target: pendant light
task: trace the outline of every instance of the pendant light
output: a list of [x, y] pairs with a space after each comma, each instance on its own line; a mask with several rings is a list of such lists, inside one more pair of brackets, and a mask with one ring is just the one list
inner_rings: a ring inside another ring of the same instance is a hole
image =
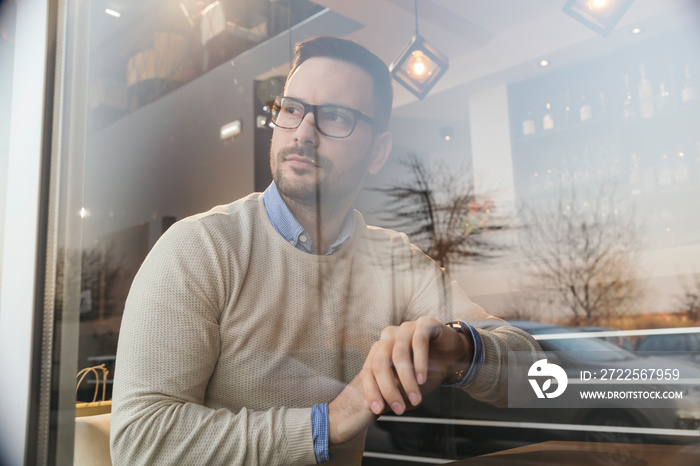
[[413, 37], [401, 53], [390, 66], [390, 72], [395, 79], [417, 97], [422, 100], [445, 72], [449, 65], [448, 58], [419, 35], [418, 23], [417, 0], [414, 0], [415, 26], [415, 33]]

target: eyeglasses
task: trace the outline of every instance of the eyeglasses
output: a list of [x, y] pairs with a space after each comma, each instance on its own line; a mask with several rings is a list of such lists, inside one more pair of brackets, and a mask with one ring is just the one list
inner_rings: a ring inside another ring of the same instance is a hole
[[272, 121], [276, 126], [286, 129], [294, 129], [298, 127], [308, 113], [313, 113], [316, 127], [320, 133], [332, 138], [346, 138], [352, 134], [359, 118], [378, 128], [376, 121], [364, 113], [354, 109], [335, 105], [311, 105], [290, 97], [276, 97], [272, 105], [271, 114]]

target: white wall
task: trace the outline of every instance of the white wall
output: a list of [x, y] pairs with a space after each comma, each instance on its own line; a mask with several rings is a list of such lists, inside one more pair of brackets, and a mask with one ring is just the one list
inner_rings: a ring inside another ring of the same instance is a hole
[[35, 280], [37, 272], [37, 258], [40, 180], [42, 165], [42, 142], [47, 43], [47, 2], [40, 0], [27, 0], [17, 5], [16, 47], [15, 60], [12, 70], [14, 85], [11, 106], [11, 124], [7, 164], [8, 172], [6, 191], [2, 193], [6, 201], [4, 221], [0, 223], [5, 229], [2, 260], [0, 307], [0, 412], [0, 463], [4, 465], [19, 465], [24, 463], [28, 438], [28, 415], [31, 401], [30, 394], [33, 360], [33, 333], [35, 322]]

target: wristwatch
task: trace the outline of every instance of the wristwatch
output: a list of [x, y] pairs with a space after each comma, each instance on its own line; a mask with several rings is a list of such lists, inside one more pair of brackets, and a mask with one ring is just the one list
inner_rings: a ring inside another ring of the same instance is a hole
[[[445, 378], [441, 384], [442, 386], [461, 387], [464, 380], [469, 370], [470, 365], [467, 368], [453, 373]], [[446, 323], [447, 326], [452, 328], [463, 335], [469, 340], [472, 338], [471, 333], [467, 325], [461, 321], [453, 321]]]

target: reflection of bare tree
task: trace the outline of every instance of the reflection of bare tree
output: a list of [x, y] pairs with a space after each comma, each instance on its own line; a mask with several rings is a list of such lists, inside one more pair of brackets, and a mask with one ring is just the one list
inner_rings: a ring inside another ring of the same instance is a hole
[[481, 259], [491, 257], [495, 252], [503, 247], [485, 233], [506, 228], [503, 222], [495, 216], [493, 204], [489, 201], [481, 203], [477, 202], [471, 181], [465, 180], [468, 170], [451, 170], [447, 166], [432, 170], [426, 167], [423, 161], [414, 154], [410, 154], [399, 163], [408, 168], [412, 177], [407, 181], [400, 181], [386, 188], [373, 188], [373, 190], [385, 193], [389, 198], [388, 208], [389, 212], [385, 217], [390, 227], [405, 232], [413, 242], [442, 267], [448, 269], [451, 264], [464, 263], [471, 259]]
[[637, 267], [632, 252], [638, 244], [637, 227], [633, 210], [625, 211], [618, 209], [614, 189], [604, 188], [599, 191], [595, 200], [589, 203], [577, 199], [575, 191], [561, 195], [554, 211], [527, 206], [523, 212], [525, 220], [523, 252], [534, 269], [534, 278], [540, 285], [553, 290], [556, 297], [573, 315], [574, 324], [598, 324], [610, 318], [627, 314], [635, 300], [639, 298], [642, 291], [635, 280]]
[[700, 319], [700, 274], [695, 274], [691, 283], [687, 283], [684, 279], [682, 283], [683, 292], [676, 297], [677, 303], [681, 310], [685, 311], [689, 320], [696, 321]]
[[533, 293], [519, 294], [511, 297], [501, 304], [500, 309], [491, 309], [495, 315], [509, 321], [537, 321], [548, 322], [557, 320], [555, 315], [546, 312], [554, 309], [556, 296], [548, 293]]

